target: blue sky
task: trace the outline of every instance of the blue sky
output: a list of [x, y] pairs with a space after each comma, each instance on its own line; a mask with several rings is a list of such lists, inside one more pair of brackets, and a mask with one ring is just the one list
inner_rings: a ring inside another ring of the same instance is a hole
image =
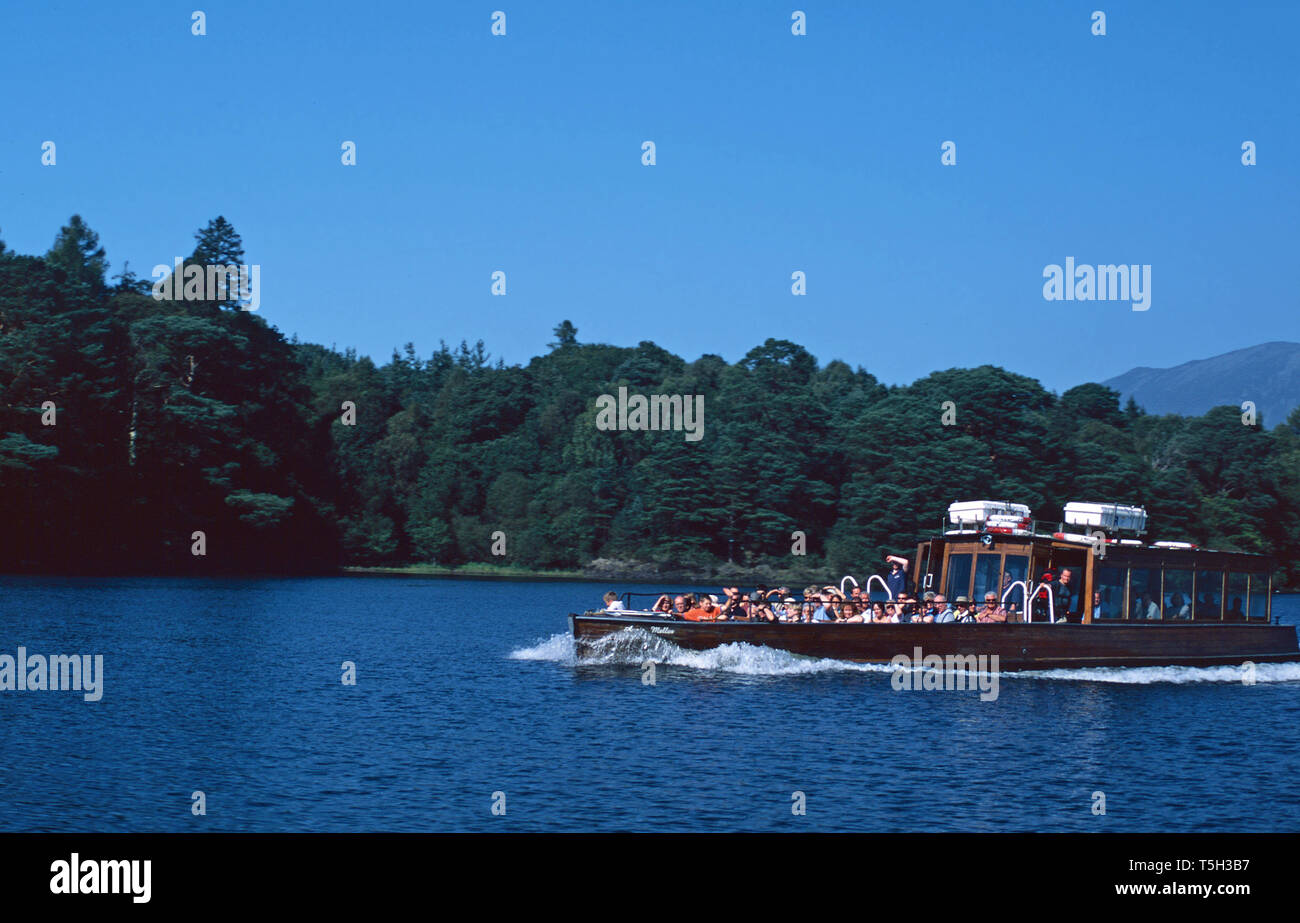
[[[510, 364], [544, 351], [556, 322], [572, 319], [583, 342], [656, 342], [688, 358], [714, 351], [733, 361], [769, 335], [800, 341], [824, 362], [838, 357], [897, 384], [945, 367], [997, 363], [1061, 389], [1144, 365], [1165, 366], [1271, 340], [1300, 340], [1294, 270], [1300, 218], [1295, 51], [1300, 5], [1121, 2], [751, 3], [271, 3], [189, 1], [5, 6], [0, 18], [7, 49], [0, 61], [0, 236], [18, 252], [42, 252], [74, 211], [99, 232], [116, 273], [127, 259], [139, 275], [192, 250], [194, 230], [223, 213], [242, 235], [248, 260], [261, 265], [262, 314], [285, 333], [386, 359], [395, 345], [482, 340]], [[1080, 263], [1152, 264], [1152, 306], [1144, 313], [1117, 302], [1045, 302], [1042, 268], [1070, 256]], [[808, 35], [790, 35], [791, 10], [807, 11]], [[192, 9], [207, 13], [207, 36], [190, 35]], [[507, 36], [490, 35], [492, 10], [507, 12]], [[1107, 12], [1107, 36], [1091, 35], [1091, 10]], [[492, 271], [507, 272], [508, 295], [490, 295]], [[340, 165], [342, 141], [357, 143], [357, 167]], [[1257, 143], [1258, 166], [1241, 166], [1242, 141]], [[957, 142], [957, 166], [940, 165], [940, 144]], [[807, 272], [808, 295], [790, 294], [792, 271]], [[57, 142], [57, 166], [40, 165], [44, 140]], [[656, 142], [657, 165], [641, 166], [642, 141]]]

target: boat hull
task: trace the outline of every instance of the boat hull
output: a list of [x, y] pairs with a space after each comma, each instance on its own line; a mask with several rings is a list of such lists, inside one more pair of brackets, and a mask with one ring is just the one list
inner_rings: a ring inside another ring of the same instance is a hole
[[645, 617], [585, 613], [569, 615], [570, 628], [580, 654], [605, 637], [627, 629], [641, 629], [685, 649], [706, 650], [733, 642], [773, 648], [804, 656], [870, 663], [889, 663], [897, 654], [913, 658], [918, 647], [924, 656], [997, 656], [1000, 671], [1095, 667], [1190, 666], [1238, 665], [1249, 663], [1300, 661], [1300, 650], [1295, 629], [1284, 625], [1223, 623], [1120, 623], [902, 624], [856, 624], [755, 623], [738, 621], [692, 622]]

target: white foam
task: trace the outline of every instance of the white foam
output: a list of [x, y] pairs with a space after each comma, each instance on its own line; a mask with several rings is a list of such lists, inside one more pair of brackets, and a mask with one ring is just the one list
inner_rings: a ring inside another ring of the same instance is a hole
[[[691, 669], [757, 676], [778, 676], [838, 672], [893, 672], [892, 665], [858, 663], [828, 658], [811, 658], [748, 643], [730, 643], [706, 650], [687, 650], [643, 629], [625, 629], [595, 641], [584, 656], [579, 657], [570, 633], [558, 633], [532, 646], [511, 651], [510, 659], [554, 662], [566, 665], [640, 665], [648, 661]], [[1206, 667], [1175, 666], [1120, 668], [1099, 667], [1016, 672], [1004, 671], [1001, 675], [1007, 678], [1124, 684], [1243, 683], [1241, 664]], [[1300, 662], [1255, 664], [1255, 683], [1300, 682]]]
[[531, 647], [515, 650], [509, 655], [512, 659], [553, 661], [567, 665], [612, 664], [640, 665], [647, 661], [692, 669], [747, 675], [769, 675], [774, 676], [808, 674], [832, 671], [868, 672], [889, 672], [888, 665], [856, 663], [832, 659], [803, 657], [785, 651], [742, 643], [730, 643], [706, 650], [686, 650], [642, 629], [626, 629], [596, 640], [581, 658], [577, 654], [572, 636], [567, 633], [557, 634]]
[[[1120, 668], [1099, 667], [1006, 673], [1006, 677], [1128, 684], [1145, 684], [1162, 683], [1181, 684], [1204, 683], [1243, 683], [1243, 670], [1240, 664], [1205, 667], [1169, 666]], [[1269, 683], [1300, 682], [1300, 662], [1260, 663], [1254, 666], [1254, 682], [1258, 684]]]

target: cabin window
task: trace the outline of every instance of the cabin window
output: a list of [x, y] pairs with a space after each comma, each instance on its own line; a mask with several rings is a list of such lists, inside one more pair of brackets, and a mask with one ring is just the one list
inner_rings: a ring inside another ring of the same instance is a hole
[[1267, 621], [1268, 615], [1269, 574], [1264, 573], [1252, 573], [1250, 577], [1248, 617], [1253, 620]]
[[1194, 618], [1198, 620], [1222, 620], [1222, 594], [1224, 574], [1220, 571], [1210, 571], [1202, 570], [1196, 572], [1196, 583], [1195, 590], [1196, 598]]
[[1155, 620], [1160, 619], [1160, 606], [1161, 594], [1160, 573], [1159, 569], [1139, 568], [1131, 568], [1129, 582], [1130, 619], [1138, 621]]
[[1000, 600], [1005, 593], [1005, 599], [1000, 603], [1010, 611], [1013, 606], [1016, 612], [1024, 612], [1024, 603], [1025, 591], [1023, 586], [1017, 586], [1008, 593], [1007, 589], [1017, 582], [1022, 582], [1026, 580], [1028, 565], [1028, 556], [1006, 554], [1004, 562], [1001, 589], [999, 593]]
[[1192, 615], [1193, 591], [1193, 574], [1192, 570], [1172, 569], [1165, 569], [1163, 580], [1163, 602], [1164, 618], [1174, 620], [1190, 620]]
[[1248, 595], [1247, 590], [1247, 575], [1242, 573], [1229, 573], [1227, 577], [1227, 587], [1224, 598], [1225, 610], [1224, 619], [1230, 621], [1242, 621], [1246, 620], [1245, 603]]
[[954, 602], [958, 596], [969, 596], [969, 591], [972, 566], [972, 555], [967, 553], [949, 555], [947, 581], [945, 592], [950, 603]]
[[1096, 569], [1095, 578], [1094, 597], [1100, 597], [1092, 613], [1093, 620], [1124, 619], [1124, 584], [1126, 576], [1126, 569], [1122, 567], [1108, 566], [1101, 566]]
[[1000, 582], [1002, 558], [1001, 554], [993, 553], [984, 553], [979, 555], [976, 562], [974, 590], [970, 597], [978, 605], [982, 605], [986, 594], [990, 592], [994, 593], [1000, 597], [1001, 593]]

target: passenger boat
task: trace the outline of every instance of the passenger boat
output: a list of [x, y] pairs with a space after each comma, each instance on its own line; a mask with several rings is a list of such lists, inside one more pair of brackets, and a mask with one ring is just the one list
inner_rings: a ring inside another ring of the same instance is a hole
[[[694, 622], [634, 607], [625, 593], [624, 609], [589, 611], [569, 616], [570, 628], [580, 655], [604, 637], [636, 628], [687, 649], [707, 649], [734, 642], [765, 646], [811, 657], [888, 664], [899, 654], [911, 658], [916, 650], [946, 658], [997, 657], [1000, 670], [1030, 670], [1089, 667], [1206, 666], [1300, 660], [1295, 627], [1278, 624], [1271, 614], [1272, 560], [1262, 555], [1202, 549], [1186, 542], [1145, 542], [1146, 511], [1140, 507], [1106, 503], [1067, 503], [1064, 522], [1049, 531], [1031, 517], [1029, 508], [1000, 500], [952, 504], [944, 527], [918, 543], [908, 568], [919, 593], [942, 590], [950, 603], [961, 595], [979, 601], [991, 590], [1018, 613], [1003, 623], [817, 623], [734, 620]], [[1058, 618], [1046, 576], [1070, 569], [1083, 604], [1075, 619]], [[864, 587], [872, 601], [893, 598], [882, 579], [873, 576]]]

